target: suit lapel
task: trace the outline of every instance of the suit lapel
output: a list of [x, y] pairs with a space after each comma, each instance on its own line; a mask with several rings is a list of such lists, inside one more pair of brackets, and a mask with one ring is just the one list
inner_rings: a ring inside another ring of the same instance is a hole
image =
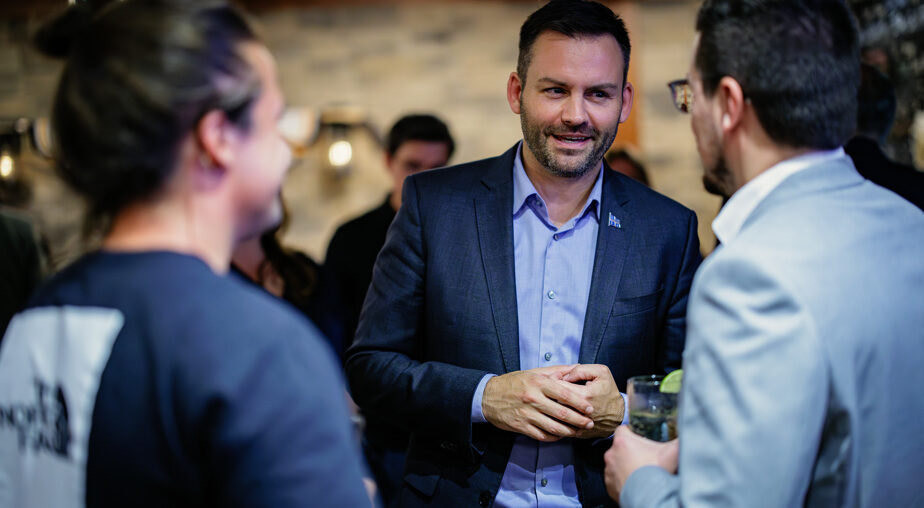
[[[630, 240], [633, 233], [631, 217], [624, 206], [630, 200], [608, 167], [604, 165], [603, 183], [600, 214], [600, 220], [592, 278], [587, 307], [579, 356], [579, 362], [583, 364], [594, 363], [596, 358], [616, 295], [628, 251]], [[609, 224], [611, 215], [617, 222], [618, 226]]]
[[513, 196], [512, 169], [516, 146], [500, 157], [493, 159], [482, 180], [483, 187], [476, 194], [474, 200], [476, 223], [479, 243], [494, 320], [504, 364], [507, 373], [520, 369], [512, 223], [513, 219]]

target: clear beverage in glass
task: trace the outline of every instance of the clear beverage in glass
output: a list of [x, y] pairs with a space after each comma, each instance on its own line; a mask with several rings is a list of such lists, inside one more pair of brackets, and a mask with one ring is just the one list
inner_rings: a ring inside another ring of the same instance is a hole
[[632, 431], [639, 435], [652, 440], [664, 442], [677, 438], [677, 416], [678, 394], [661, 392], [660, 387], [664, 376], [656, 375], [635, 376], [628, 380], [629, 414], [629, 424]]

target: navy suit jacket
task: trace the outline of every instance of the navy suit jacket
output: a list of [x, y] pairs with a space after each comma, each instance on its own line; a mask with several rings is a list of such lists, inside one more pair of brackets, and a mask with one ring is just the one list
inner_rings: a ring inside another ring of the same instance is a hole
[[[373, 279], [363, 307], [353, 347], [348, 351], [347, 370], [353, 395], [362, 410], [393, 421], [411, 431], [400, 506], [489, 506], [497, 493], [515, 435], [485, 423], [471, 424], [471, 406], [476, 386], [486, 373], [501, 374], [520, 370], [513, 240], [513, 173], [516, 147], [497, 157], [413, 175], [404, 182], [403, 201], [374, 267]], [[668, 371], [679, 367], [684, 343], [686, 302], [693, 275], [701, 259], [694, 212], [612, 170], [604, 168], [600, 225], [579, 361], [608, 365], [620, 390], [625, 391], [627, 377]], [[575, 439], [574, 444], [578, 489], [584, 506], [610, 505], [602, 479], [602, 456], [609, 442]], [[610, 213], [620, 221], [620, 228], [606, 225]]]

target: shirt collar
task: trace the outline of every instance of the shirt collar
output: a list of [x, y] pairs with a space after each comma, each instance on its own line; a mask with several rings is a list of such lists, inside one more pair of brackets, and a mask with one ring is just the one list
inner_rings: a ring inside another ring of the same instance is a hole
[[[528, 205], [528, 200], [532, 197], [542, 203], [546, 217], [548, 213], [543, 200], [526, 174], [522, 161], [522, 151], [523, 141], [518, 144], [513, 167], [513, 211], [514, 216], [518, 215], [523, 208]], [[599, 222], [600, 218], [600, 203], [602, 192], [602, 177], [604, 168], [601, 160], [601, 169], [598, 173], [595, 183], [581, 213], [575, 217], [579, 219], [591, 211], [595, 219]]]
[[747, 219], [764, 199], [787, 178], [812, 166], [837, 159], [847, 157], [842, 147], [833, 150], [812, 152], [782, 161], [763, 172], [735, 192], [723, 207], [712, 224], [713, 231], [720, 242], [726, 244], [733, 240], [739, 233]]

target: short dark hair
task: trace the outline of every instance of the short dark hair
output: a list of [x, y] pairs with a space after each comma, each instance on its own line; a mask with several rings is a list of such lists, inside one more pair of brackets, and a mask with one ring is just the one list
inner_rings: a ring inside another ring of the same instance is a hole
[[842, 145], [852, 134], [855, 128], [857, 87], [859, 80], [858, 36], [855, 21], [843, 0], [706, 0], [699, 11], [696, 28], [700, 34], [699, 45], [695, 58], [695, 67], [701, 76], [704, 93], [711, 97], [723, 77], [728, 76], [736, 80], [753, 106], [763, 128], [771, 139], [782, 145], [800, 148], [832, 149]]
[[212, 110], [223, 110], [240, 128], [249, 128], [250, 106], [260, 94], [260, 82], [255, 70], [242, 58], [239, 44], [257, 39], [242, 13], [220, 1], [131, 0], [80, 2], [42, 27], [35, 37], [36, 46], [47, 55], [66, 59], [53, 105], [52, 121], [56, 144], [56, 168], [65, 181], [88, 201], [87, 229], [103, 224], [127, 205], [148, 197], [160, 189], [174, 170], [182, 140], [191, 133], [202, 116]]
[[403, 143], [413, 140], [431, 142], [441, 142], [446, 144], [449, 157], [453, 154], [455, 146], [453, 139], [446, 124], [438, 118], [429, 114], [413, 114], [404, 116], [395, 123], [389, 132], [386, 143], [386, 150], [389, 155], [393, 155]]
[[581, 0], [551, 0], [549, 3], [532, 13], [522, 25], [519, 37], [519, 50], [517, 72], [521, 80], [525, 83], [528, 69], [532, 58], [532, 48], [536, 39], [545, 31], [553, 31], [574, 38], [581, 36], [595, 36], [608, 34], [613, 36], [621, 48], [624, 64], [623, 85], [625, 85], [629, 66], [631, 46], [626, 26], [622, 19], [607, 7], [595, 1]]
[[894, 86], [888, 77], [870, 64], [861, 63], [861, 77], [857, 105], [858, 112], [856, 133], [872, 137], [881, 143], [889, 133], [894, 121], [897, 103]]

